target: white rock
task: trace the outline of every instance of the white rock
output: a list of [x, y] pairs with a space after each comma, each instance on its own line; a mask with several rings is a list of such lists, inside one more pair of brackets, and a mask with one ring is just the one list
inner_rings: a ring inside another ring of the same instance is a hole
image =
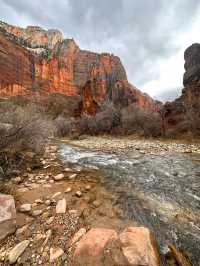
[[33, 216], [35, 217], [40, 215], [44, 212], [41, 210], [35, 210], [32, 212], [32, 216]]
[[69, 176], [69, 179], [73, 179], [77, 177], [77, 174], [73, 174]]
[[17, 260], [22, 254], [28, 246], [30, 242], [29, 240], [25, 240], [19, 243], [9, 252], [8, 259], [10, 264], [14, 264]]
[[77, 197], [81, 197], [82, 196], [82, 192], [81, 191], [77, 191], [76, 194]]
[[72, 191], [72, 188], [70, 187], [66, 189], [65, 192], [66, 193], [68, 193]]
[[52, 197], [52, 199], [54, 199], [61, 195], [63, 193], [60, 192], [56, 192]]
[[22, 212], [30, 212], [31, 210], [31, 204], [27, 203], [26, 204], [22, 204], [19, 209], [21, 213]]
[[45, 205], [49, 206], [51, 204], [51, 200], [47, 199], [45, 202]]
[[62, 214], [66, 212], [66, 199], [64, 198], [61, 200], [59, 200], [56, 206], [56, 213], [58, 214]]
[[65, 168], [64, 171], [67, 172], [71, 172], [74, 171], [70, 168]]
[[54, 180], [57, 181], [62, 180], [64, 178], [64, 174], [60, 173], [62, 174], [59, 174], [55, 176], [54, 175]]
[[50, 263], [54, 262], [56, 260], [64, 254], [64, 252], [61, 248], [57, 247], [53, 248], [50, 248]]

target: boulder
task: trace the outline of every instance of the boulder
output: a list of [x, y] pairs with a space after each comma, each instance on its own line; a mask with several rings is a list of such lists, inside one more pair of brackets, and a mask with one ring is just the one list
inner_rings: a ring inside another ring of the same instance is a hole
[[73, 260], [71, 265], [76, 266], [81, 266], [85, 265], [90, 266], [115, 266], [119, 265], [124, 266], [160, 266], [160, 258], [159, 253], [156, 242], [151, 232], [147, 228], [141, 227], [127, 227], [122, 233], [118, 235], [115, 231], [111, 229], [99, 228], [93, 228], [84, 235], [77, 244], [74, 253]]
[[107, 252], [106, 247], [108, 244], [117, 241], [118, 237], [116, 232], [115, 231], [111, 229], [99, 228], [91, 228], [93, 229], [89, 230], [87, 234], [85, 234], [77, 244], [75, 251], [72, 265], [77, 266], [84, 266], [82, 265], [93, 266], [116, 265], [113, 262], [109, 252]]
[[155, 239], [153, 235], [149, 230], [148, 228], [142, 227], [127, 227], [119, 236], [120, 242], [122, 249], [123, 254], [127, 260], [128, 261], [128, 265], [132, 265], [134, 266], [138, 265], [151, 266], [156, 266], [160, 265], [159, 253]]
[[11, 234], [15, 231], [16, 227], [16, 214], [15, 203], [14, 198], [10, 195], [0, 194], [0, 240], [4, 239], [7, 235]]

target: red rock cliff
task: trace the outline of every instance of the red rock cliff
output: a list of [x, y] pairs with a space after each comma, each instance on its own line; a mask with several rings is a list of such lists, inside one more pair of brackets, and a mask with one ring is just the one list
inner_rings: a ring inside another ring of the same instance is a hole
[[10, 96], [20, 94], [45, 93], [60, 93], [68, 96], [81, 95], [83, 98], [82, 108], [85, 113], [92, 114], [96, 113], [104, 100], [109, 100], [121, 106], [126, 106], [130, 103], [134, 103], [143, 109], [156, 110], [161, 106], [147, 95], [142, 93], [134, 87], [128, 83], [125, 70], [119, 58], [113, 55], [107, 54], [99, 54], [81, 50], [73, 39], [63, 39], [62, 33], [56, 30], [44, 30], [39, 27], [30, 26], [25, 29], [12, 26], [2, 22], [0, 24], [0, 74], [0, 96]]

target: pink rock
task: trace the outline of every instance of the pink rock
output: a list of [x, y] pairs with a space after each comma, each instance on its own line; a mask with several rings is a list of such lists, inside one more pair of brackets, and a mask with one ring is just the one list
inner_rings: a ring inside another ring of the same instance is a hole
[[84, 235], [78, 243], [75, 250], [72, 264], [70, 265], [77, 266], [140, 266], [138, 265], [147, 266], [159, 266], [160, 264], [159, 254], [155, 240], [153, 236], [150, 231], [146, 228], [142, 227], [128, 227], [118, 236], [114, 230], [102, 228], [94, 228]]
[[81, 266], [85, 265], [90, 266], [94, 266], [113, 265], [111, 264], [103, 264], [101, 263], [105, 263], [106, 258], [105, 258], [107, 254], [109, 254], [110, 253], [106, 251], [106, 246], [107, 246], [109, 242], [116, 241], [118, 238], [117, 234], [114, 230], [101, 228], [92, 228], [88, 233], [84, 235], [78, 243], [74, 254], [74, 260], [72, 265], [77, 266]]
[[16, 228], [16, 212], [14, 198], [10, 195], [0, 194], [0, 240], [4, 239], [6, 236], [14, 232]]
[[148, 228], [142, 227], [127, 227], [119, 236], [120, 240], [122, 249], [124, 255], [128, 261], [128, 265], [132, 265], [134, 266], [138, 265], [151, 266], [156, 266], [160, 265], [159, 253], [157, 247], [156, 241], [155, 241], [154, 237]]

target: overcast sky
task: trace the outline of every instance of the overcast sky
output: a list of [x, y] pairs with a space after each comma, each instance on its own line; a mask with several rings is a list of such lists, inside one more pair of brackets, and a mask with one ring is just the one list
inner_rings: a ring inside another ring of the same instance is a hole
[[0, 19], [8, 23], [18, 25], [24, 27], [28, 25], [39, 25], [46, 28], [53, 28], [60, 29], [64, 34], [66, 38], [73, 37], [81, 48], [101, 52], [111, 52], [120, 57], [126, 69], [129, 81], [141, 90], [154, 97], [161, 98], [164, 100], [178, 96], [182, 88], [182, 78], [184, 71], [183, 67], [184, 63], [183, 54], [185, 49], [194, 42], [200, 42], [200, 0], [174, 0], [170, 1], [164, 0], [35, 0], [31, 1], [25, 0], [0, 0]]

